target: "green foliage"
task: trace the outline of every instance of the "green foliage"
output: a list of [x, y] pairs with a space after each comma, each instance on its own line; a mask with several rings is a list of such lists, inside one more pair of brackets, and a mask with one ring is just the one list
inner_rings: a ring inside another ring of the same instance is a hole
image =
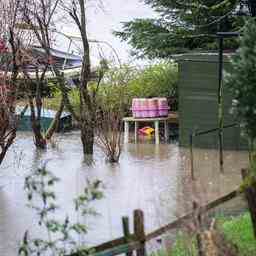
[[[211, 1], [207, 0], [200, 1], [200, 0], [185, 1], [169, 0], [145, 0], [143, 1], [155, 10], [159, 16], [154, 19], [138, 19], [123, 23], [123, 30], [114, 32], [114, 34], [123, 40], [129, 42], [134, 49], [133, 54], [141, 57], [158, 58], [170, 58], [171, 54], [190, 51], [195, 49], [200, 50], [215, 50], [218, 46], [216, 43], [216, 33], [219, 31], [236, 31], [243, 26], [243, 20], [240, 16], [234, 15], [240, 5], [239, 1], [233, 0], [215, 0]], [[225, 48], [237, 48], [237, 42], [233, 39], [227, 39], [225, 42]]]
[[196, 245], [195, 240], [188, 236], [184, 234], [179, 234], [173, 247], [170, 254], [172, 256], [196, 256], [198, 255]]
[[102, 82], [99, 89], [98, 98], [99, 105], [106, 110], [115, 111], [119, 111], [125, 108], [130, 102], [129, 97], [129, 84], [134, 80], [137, 75], [139, 71], [135, 68], [127, 65], [121, 67], [116, 67], [109, 69], [106, 73]]
[[[137, 97], [165, 97], [169, 98], [172, 97], [177, 98], [178, 70], [177, 64], [170, 62], [160, 62], [160, 63], [152, 65], [148, 67], [140, 69], [132, 66], [126, 65], [119, 67], [110, 68], [106, 73], [103, 80], [100, 85], [97, 95], [98, 106], [106, 108], [112, 111], [120, 110], [121, 107], [125, 113], [128, 111], [131, 105], [132, 98]], [[58, 109], [61, 94], [58, 91], [53, 98], [45, 99], [45, 105], [51, 109]], [[79, 110], [79, 94], [78, 90], [74, 89], [69, 92], [71, 103], [78, 112]], [[95, 90], [96, 84], [90, 84], [91, 91]]]
[[[58, 110], [60, 105], [61, 97], [61, 93], [60, 91], [56, 89], [52, 97], [50, 97], [44, 98], [44, 107], [50, 109], [54, 110]], [[69, 95], [71, 103], [74, 108], [74, 109], [78, 114], [79, 112], [79, 92], [78, 90], [74, 88], [69, 91]], [[67, 110], [66, 108], [65, 110]]]
[[133, 79], [129, 85], [129, 90], [132, 97], [165, 97], [169, 98], [172, 97], [177, 97], [178, 70], [177, 64], [170, 62], [162, 62], [162, 63], [150, 66], [142, 71], [137, 77]]
[[[34, 171], [25, 180], [25, 191], [27, 192], [28, 206], [34, 210], [39, 219], [38, 224], [41, 228], [45, 230], [48, 235], [47, 238], [40, 238], [31, 239], [29, 235], [29, 231], [26, 231], [19, 249], [19, 255], [23, 256], [54, 255], [63, 256], [81, 250], [81, 255], [89, 251], [83, 246], [82, 248], [77, 240], [79, 236], [87, 234], [87, 228], [84, 224], [71, 222], [68, 216], [63, 220], [58, 220], [55, 215], [60, 207], [56, 203], [56, 196], [54, 191], [54, 187], [59, 180], [59, 179], [50, 172], [48, 172], [45, 166]], [[84, 190], [83, 194], [78, 196], [74, 201], [76, 212], [82, 216], [94, 215], [95, 211], [89, 206], [93, 201], [101, 199], [103, 195], [101, 188], [101, 182], [97, 181], [93, 182], [87, 181], [87, 186]]]
[[127, 112], [131, 106], [132, 99], [136, 97], [144, 98], [153, 97], [165, 97], [169, 98], [173, 97], [177, 99], [178, 95], [177, 96], [178, 72], [178, 68], [176, 63], [170, 62], [162, 62], [142, 69], [134, 68], [136, 67], [125, 66], [121, 69], [117, 69], [111, 70], [107, 74], [99, 94], [105, 97], [106, 103], [109, 106], [115, 105], [122, 97], [122, 102]]
[[227, 218], [222, 225], [222, 229], [227, 239], [231, 241], [238, 246], [239, 252], [241, 256], [255, 255], [256, 253], [256, 247], [255, 238], [254, 238], [252, 225], [250, 215], [251, 214], [247, 213], [238, 217], [232, 218], [227, 220]]
[[[113, 111], [118, 113], [122, 112], [123, 115], [128, 114], [129, 110], [131, 106], [132, 98], [137, 97], [147, 98], [148, 97], [165, 97], [178, 99], [178, 91], [177, 87], [178, 83], [178, 68], [176, 63], [164, 61], [141, 69], [133, 66], [125, 65], [121, 67], [114, 67], [109, 69], [106, 73], [103, 80], [100, 85], [97, 95], [97, 108]], [[52, 109], [58, 109], [61, 96], [61, 92], [56, 92], [53, 98], [46, 98], [44, 103], [45, 107]], [[75, 89], [69, 91], [70, 100], [76, 111], [79, 111], [79, 91]], [[90, 91], [93, 92], [97, 85], [92, 83], [90, 85]]]
[[246, 24], [243, 31], [243, 35], [240, 40], [240, 47], [236, 55], [232, 59], [232, 72], [226, 75], [226, 85], [230, 90], [233, 95], [233, 112], [242, 123], [243, 128], [245, 133], [249, 136], [251, 143], [251, 147], [256, 137], [256, 75], [255, 71], [256, 67], [256, 47], [255, 43], [256, 37], [256, 24], [255, 19], [251, 18]]
[[[221, 217], [217, 218], [218, 224], [218, 228], [224, 235], [226, 239], [234, 244], [238, 247], [239, 253], [240, 256], [256, 255], [256, 245], [250, 216], [249, 212], [237, 217]], [[169, 252], [161, 251], [152, 255], [153, 256], [197, 256], [196, 243], [195, 239], [190, 238], [187, 234], [182, 233], [177, 236], [176, 241], [172, 248]]]

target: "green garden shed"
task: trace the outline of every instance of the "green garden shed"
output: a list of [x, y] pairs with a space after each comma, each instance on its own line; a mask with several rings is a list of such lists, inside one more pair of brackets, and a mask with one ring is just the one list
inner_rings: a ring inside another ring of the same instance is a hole
[[[197, 131], [205, 131], [218, 128], [218, 88], [219, 84], [218, 79], [219, 61], [217, 53], [198, 53], [196, 54], [188, 54], [180, 55], [175, 57], [178, 63], [179, 69], [179, 137], [180, 145], [185, 147], [189, 145], [190, 133]], [[240, 126], [238, 125], [223, 130], [223, 143], [224, 149], [236, 150], [245, 149], [247, 148], [247, 141], [241, 134]], [[236, 123], [235, 117], [231, 114], [232, 98], [228, 90], [224, 84], [223, 93], [223, 102], [224, 126], [228, 126]], [[211, 133], [195, 137], [193, 141], [195, 147], [204, 148], [218, 148], [218, 132]], [[224, 54], [224, 70], [230, 70], [230, 54]]]

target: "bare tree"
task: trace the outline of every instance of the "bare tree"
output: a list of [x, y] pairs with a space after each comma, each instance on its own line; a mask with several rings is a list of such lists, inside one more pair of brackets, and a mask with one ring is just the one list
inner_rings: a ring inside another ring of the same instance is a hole
[[65, 104], [72, 115], [77, 122], [78, 122], [81, 133], [81, 139], [83, 147], [83, 151], [85, 156], [89, 156], [93, 154], [95, 132], [96, 112], [96, 96], [98, 92], [99, 87], [99, 83], [94, 90], [89, 91], [89, 82], [91, 78], [90, 46], [87, 34], [86, 9], [88, 2], [87, 0], [70, 0], [66, 1], [62, 0], [61, 3], [62, 8], [67, 12], [75, 24], [79, 31], [82, 41], [82, 51], [83, 59], [82, 68], [80, 76], [80, 83], [78, 87], [79, 93], [79, 113], [75, 112], [70, 100], [68, 94], [66, 87], [62, 85], [61, 90], [64, 98]]
[[[47, 132], [44, 134], [41, 126], [41, 122], [43, 103], [43, 90], [48, 86], [46, 77], [47, 71], [54, 70], [56, 74], [60, 75], [59, 71], [55, 68], [53, 68], [51, 50], [53, 43], [54, 17], [57, 11], [57, 8], [60, 1], [58, 0], [53, 1], [49, 0], [24, 0], [23, 6], [20, 10], [21, 20], [26, 28], [30, 30], [35, 43], [41, 47], [45, 52], [42, 56], [34, 54], [33, 51], [34, 44], [30, 45], [30, 56], [32, 57], [27, 64], [23, 66], [23, 72], [27, 81], [28, 91], [28, 100], [31, 112], [31, 122], [35, 140], [36, 147], [44, 149], [46, 148], [47, 142], [53, 135], [57, 128], [64, 106], [64, 101], [61, 100], [59, 108], [51, 125]], [[28, 66], [34, 70], [33, 77], [27, 68]], [[60, 78], [59, 81], [63, 82]]]
[[[2, 163], [9, 147], [12, 145], [16, 136], [16, 131], [15, 127], [11, 128], [10, 122], [12, 114], [13, 102], [10, 101], [9, 96], [10, 98], [10, 93], [7, 82], [7, 77], [6, 73], [1, 72], [0, 79], [1, 83], [0, 84], [0, 164]], [[2, 54], [1, 51], [0, 54]]]
[[130, 73], [128, 69], [124, 66], [125, 67], [112, 67], [106, 72], [101, 84], [100, 92], [97, 98], [97, 105], [96, 132], [96, 142], [98, 146], [102, 149], [106, 156], [108, 161], [114, 163], [118, 162], [122, 151], [122, 138], [123, 124], [122, 120], [125, 114], [127, 104], [126, 100], [128, 99], [127, 94], [127, 87], [129, 83], [130, 79]]
[[21, 42], [24, 35], [21, 31], [15, 28], [16, 23], [18, 15], [18, 9], [20, 5], [20, 0], [10, 0], [0, 2], [0, 164], [2, 163], [10, 146], [13, 144], [16, 137], [16, 133], [18, 124], [18, 121], [15, 116], [15, 105], [16, 97], [18, 89], [18, 85], [17, 80], [19, 72], [19, 66], [22, 60], [21, 51]]
[[[93, 88], [88, 85], [92, 77], [90, 57], [90, 47], [87, 34], [86, 9], [89, 1], [83, 0], [57, 0], [53, 1], [47, 0], [26, 0], [24, 16], [25, 21], [32, 29], [40, 45], [45, 51], [50, 60], [51, 58], [51, 53], [50, 49], [52, 44], [51, 35], [52, 31], [55, 31], [53, 18], [62, 16], [62, 14], [57, 14], [59, 10], [64, 11], [69, 14], [70, 19], [78, 29], [80, 33], [82, 44], [82, 66], [80, 76], [80, 82], [77, 88], [79, 92], [79, 111], [76, 111], [69, 97], [69, 88], [62, 72], [50, 63], [45, 68], [40, 74], [39, 82], [37, 87], [43, 86], [39, 84], [44, 81], [45, 70], [50, 67], [55, 74], [60, 89], [62, 93], [63, 101], [66, 107], [78, 124], [81, 132], [81, 139], [83, 147], [84, 156], [91, 156], [93, 153], [96, 120], [97, 104], [97, 96], [99, 89], [100, 82], [104, 74], [99, 71], [97, 86], [93, 87]], [[37, 112], [37, 116], [40, 116], [41, 102], [41, 97], [37, 95], [36, 100]], [[35, 124], [38, 132], [39, 128], [39, 121]], [[38, 135], [40, 145], [42, 136]], [[32, 100], [30, 100], [30, 106], [32, 106]], [[31, 111], [33, 116], [33, 111]]]
[[122, 150], [122, 123], [123, 111], [121, 107], [116, 109], [109, 109], [102, 107], [99, 111], [97, 115], [96, 138], [96, 142], [101, 149], [102, 149], [106, 156], [108, 161], [112, 163], [118, 163]]

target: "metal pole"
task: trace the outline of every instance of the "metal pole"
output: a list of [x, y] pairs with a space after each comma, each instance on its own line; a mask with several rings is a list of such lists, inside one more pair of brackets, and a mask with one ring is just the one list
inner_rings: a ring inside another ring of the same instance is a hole
[[195, 180], [194, 173], [194, 163], [193, 148], [193, 138], [194, 134], [192, 132], [190, 135], [190, 155], [191, 171], [191, 176], [192, 180]]
[[222, 82], [223, 78], [223, 38], [221, 35], [219, 38], [219, 78], [218, 97], [218, 116], [219, 130], [218, 134], [219, 140], [219, 157], [220, 171], [223, 172], [223, 129], [223, 120], [224, 122], [223, 113], [223, 86]]

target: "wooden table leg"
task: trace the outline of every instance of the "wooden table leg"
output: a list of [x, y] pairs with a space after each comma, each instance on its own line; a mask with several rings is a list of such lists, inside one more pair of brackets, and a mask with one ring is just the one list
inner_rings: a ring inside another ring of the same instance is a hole
[[155, 142], [156, 144], [160, 144], [159, 128], [159, 121], [156, 121], [154, 122], [155, 126]]
[[164, 121], [165, 136], [166, 143], [167, 141], [168, 143], [169, 136], [169, 132], [168, 121]]
[[135, 128], [134, 133], [135, 143], [137, 143], [138, 139], [138, 122], [135, 121]]
[[125, 121], [124, 126], [124, 143], [129, 143], [129, 122]]

